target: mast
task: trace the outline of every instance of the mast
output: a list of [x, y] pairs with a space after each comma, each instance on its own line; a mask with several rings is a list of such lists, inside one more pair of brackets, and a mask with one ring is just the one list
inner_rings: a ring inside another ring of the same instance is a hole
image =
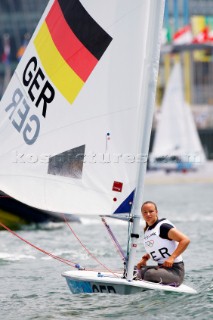
[[[147, 39], [147, 47], [146, 52], [144, 73], [142, 78], [140, 112], [138, 118], [138, 133], [139, 141], [138, 145], [140, 146], [139, 154], [143, 157], [148, 155], [149, 144], [153, 117], [156, 88], [159, 63], [161, 39], [161, 34], [165, 2], [164, 0], [150, 0], [149, 17], [149, 26], [148, 24], [149, 36]], [[133, 277], [133, 272], [135, 263], [137, 244], [140, 231], [140, 219], [141, 215], [140, 210], [142, 202], [143, 196], [144, 179], [147, 165], [147, 161], [141, 161], [138, 167], [138, 180], [132, 212], [133, 216], [133, 227], [131, 237], [131, 246], [127, 270], [127, 280], [131, 281]]]

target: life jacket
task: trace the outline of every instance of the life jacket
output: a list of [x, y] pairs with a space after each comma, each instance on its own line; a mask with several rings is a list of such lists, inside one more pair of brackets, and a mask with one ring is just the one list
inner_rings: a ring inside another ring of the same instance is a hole
[[[175, 227], [169, 220], [165, 219], [163, 219], [157, 223], [155, 227], [149, 230], [149, 228], [145, 231], [144, 236], [144, 246], [147, 253], [149, 253], [153, 260], [157, 262], [159, 264], [163, 264], [165, 260], [167, 260], [169, 256], [171, 256], [173, 252], [174, 252], [178, 245], [178, 242], [171, 240], [165, 239], [160, 237], [160, 226], [165, 223], [167, 223]], [[182, 256], [180, 255], [173, 261], [176, 262], [174, 263], [183, 261]]]

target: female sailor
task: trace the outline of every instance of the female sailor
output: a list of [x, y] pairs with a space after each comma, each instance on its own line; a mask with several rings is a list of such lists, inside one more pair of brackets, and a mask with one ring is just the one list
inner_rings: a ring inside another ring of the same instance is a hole
[[[142, 258], [137, 265], [138, 272], [137, 276], [142, 279], [148, 281], [170, 285], [179, 286], [183, 282], [184, 276], [184, 263], [181, 255], [185, 250], [190, 242], [189, 238], [177, 229], [175, 227], [170, 221], [164, 218], [159, 220], [158, 216], [158, 212], [156, 204], [150, 200], [143, 203], [141, 208], [141, 212], [146, 224], [144, 231], [144, 246], [147, 253]], [[146, 266], [147, 261], [151, 258], [156, 262], [157, 266]]]

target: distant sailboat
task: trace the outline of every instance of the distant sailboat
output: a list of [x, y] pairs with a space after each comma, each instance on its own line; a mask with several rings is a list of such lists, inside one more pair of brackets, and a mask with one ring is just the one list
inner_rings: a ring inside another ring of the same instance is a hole
[[205, 161], [205, 154], [202, 147], [196, 126], [190, 108], [185, 101], [184, 96], [182, 73], [180, 62], [176, 62], [173, 67], [166, 89], [162, 104], [160, 117], [156, 127], [156, 131], [149, 163], [151, 169], [162, 169], [168, 171], [178, 171], [197, 170]]
[[0, 107], [0, 188], [5, 192], [23, 202], [41, 209], [85, 215], [127, 215], [130, 225], [129, 241], [131, 247], [124, 257], [126, 267], [119, 273], [115, 272], [89, 271], [77, 265], [78, 270], [63, 272], [70, 289], [73, 293], [88, 293], [99, 292], [123, 294], [131, 294], [148, 290], [158, 290], [193, 293], [197, 292], [186, 285], [175, 287], [133, 279], [137, 245], [140, 232], [141, 204], [143, 200], [143, 191], [146, 168], [146, 162], [141, 160], [141, 156], [147, 155], [150, 138], [160, 54], [160, 42], [165, 1], [161, 0], [55, 0], [51, 0], [48, 5], [8, 87], [2, 99]]

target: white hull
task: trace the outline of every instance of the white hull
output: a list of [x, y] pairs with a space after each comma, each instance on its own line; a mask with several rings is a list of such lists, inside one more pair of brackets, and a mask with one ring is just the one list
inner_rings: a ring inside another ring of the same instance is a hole
[[148, 290], [160, 290], [181, 293], [186, 293], [193, 294], [198, 293], [194, 289], [183, 284], [178, 287], [176, 287], [149, 282], [142, 280], [136, 280], [128, 281], [125, 279], [123, 279], [121, 274], [112, 275], [111, 273], [100, 273], [93, 271], [76, 270], [74, 271], [68, 271], [63, 273], [62, 276], [66, 278], [66, 280], [71, 292], [75, 294], [84, 293], [110, 293], [126, 295], [131, 294], [142, 292]]

